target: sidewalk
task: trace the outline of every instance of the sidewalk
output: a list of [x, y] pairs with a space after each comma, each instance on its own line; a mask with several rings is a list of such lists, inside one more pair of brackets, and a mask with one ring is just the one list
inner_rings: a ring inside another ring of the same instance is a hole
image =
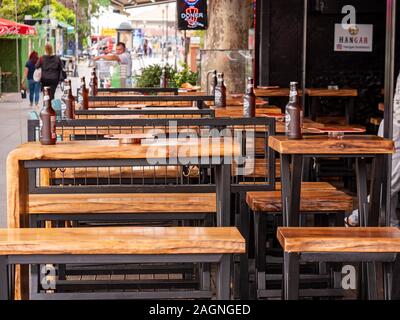
[[[31, 111], [40, 111], [29, 106], [29, 99], [21, 99], [20, 93], [4, 93], [0, 100], [0, 110], [1, 114], [0, 131], [0, 141], [2, 142], [0, 146], [0, 227], [7, 227], [6, 212], [6, 161], [8, 153], [22, 143], [27, 142], [27, 122], [28, 116]], [[85, 75], [86, 79], [86, 83], [88, 86], [90, 79], [90, 73], [91, 69], [87, 67], [87, 62], [82, 62], [79, 66], [78, 72], [80, 77]], [[76, 95], [76, 89], [79, 85], [79, 78], [71, 78], [72, 82], [73, 94]], [[61, 91], [58, 87], [55, 97], [56, 99], [61, 97]], [[42, 95], [40, 95], [39, 108], [42, 108]]]

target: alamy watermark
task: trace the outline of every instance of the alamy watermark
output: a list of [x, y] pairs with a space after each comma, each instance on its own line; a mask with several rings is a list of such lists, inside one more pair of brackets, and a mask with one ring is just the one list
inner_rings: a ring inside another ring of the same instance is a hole
[[216, 165], [221, 163], [234, 165], [237, 168], [236, 175], [248, 175], [254, 173], [255, 159], [255, 142], [256, 140], [254, 128], [226, 128], [219, 130], [216, 128], [178, 128], [176, 121], [170, 121], [166, 129], [153, 129], [147, 132], [153, 135], [153, 138], [147, 139], [143, 143], [148, 146], [146, 156], [147, 161], [149, 165]]

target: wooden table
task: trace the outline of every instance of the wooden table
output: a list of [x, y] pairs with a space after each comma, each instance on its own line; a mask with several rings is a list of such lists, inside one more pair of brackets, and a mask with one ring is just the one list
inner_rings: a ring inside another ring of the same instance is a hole
[[[254, 91], [257, 97], [289, 97], [290, 89], [288, 88], [271, 88], [267, 89], [261, 88], [255, 88]], [[299, 97], [300, 96], [302, 96], [302, 90], [298, 90]]]
[[[225, 108], [216, 108], [213, 106], [210, 107], [210, 109], [215, 111], [215, 117], [217, 118], [230, 117], [235, 118], [239, 118], [243, 117], [243, 106], [241, 105], [229, 105]], [[260, 116], [260, 117], [266, 114], [281, 114], [281, 109], [275, 106], [257, 106], [256, 109], [256, 116]]]
[[[305, 136], [299, 140], [290, 140], [285, 136], [269, 136], [269, 146], [280, 154], [281, 162], [281, 169], [283, 212], [285, 219], [285, 226], [299, 226], [299, 220], [300, 193], [301, 185], [301, 175], [303, 158], [312, 157], [350, 157], [356, 159], [357, 167], [357, 180], [361, 225], [368, 226], [378, 225], [380, 202], [380, 186], [383, 182], [383, 178], [380, 169], [383, 165], [384, 155], [394, 154], [394, 141], [374, 136], [363, 136], [349, 135], [339, 139], [335, 139], [324, 136]], [[366, 158], [374, 158], [374, 164], [373, 177], [371, 187], [371, 204], [368, 210], [367, 191], [367, 183]], [[291, 162], [293, 165], [292, 170], [290, 166]]]
[[59, 142], [55, 145], [45, 146], [37, 142], [24, 143], [9, 153], [7, 160], [7, 196], [8, 228], [27, 227], [26, 204], [28, 192], [27, 188], [29, 180], [26, 168], [38, 164], [37, 160], [53, 167], [72, 167], [77, 165], [73, 162], [96, 161], [100, 167], [103, 160], [126, 160], [131, 163], [138, 163], [138, 165], [156, 165], [147, 161], [147, 156], [151, 155], [152, 161], [166, 161], [166, 163], [157, 163], [157, 165], [201, 164], [203, 159], [213, 159], [212, 165], [215, 165], [218, 172], [216, 182], [218, 208], [217, 212], [218, 218], [217, 224], [221, 226], [229, 224], [230, 202], [226, 200], [231, 195], [221, 193], [230, 183], [230, 166], [228, 158], [240, 156], [240, 145], [236, 142], [226, 139], [221, 139], [221, 143], [214, 144], [210, 142], [208, 146], [201, 140], [197, 143], [186, 143], [177, 139], [175, 143], [162, 140], [153, 144], [121, 145], [116, 141], [101, 140], [95, 141], [69, 141]]
[[[230, 158], [238, 157], [241, 153], [240, 144], [230, 139], [221, 139], [219, 144], [208, 140], [208, 144], [201, 140], [197, 143], [188, 143], [178, 140], [170, 142], [163, 140], [158, 141], [154, 144], [120, 145], [118, 141], [106, 141], [102, 140], [92, 141], [71, 141], [59, 142], [55, 145], [45, 146], [37, 142], [24, 143], [9, 153], [7, 160], [7, 215], [9, 228], [23, 228], [29, 226], [29, 215], [28, 211], [29, 187], [36, 183], [29, 178], [28, 168], [64, 168], [82, 166], [106, 166], [108, 161], [114, 165], [117, 161], [119, 165], [175, 165], [202, 164], [206, 159], [216, 170], [215, 183], [217, 210], [217, 226], [226, 226], [230, 225], [231, 205], [231, 194], [230, 190], [231, 178], [231, 169]], [[66, 192], [74, 193], [73, 187]], [[20, 295], [17, 287], [16, 296]], [[151, 157], [151, 163], [147, 158]]]
[[[100, 264], [191, 263], [212, 263], [217, 264], [217, 269], [215, 282], [217, 299], [230, 299], [230, 281], [231, 255], [236, 253], [241, 254], [245, 252], [245, 241], [236, 228], [168, 227], [97, 227], [93, 228], [80, 228], [0, 229], [0, 300], [9, 298], [9, 289], [12, 276], [7, 273], [7, 267], [18, 264], [31, 265], [32, 270], [30, 291], [29, 298], [41, 300], [54, 299], [58, 300], [89, 299], [143, 299], [178, 298], [191, 299], [212, 297], [211, 286], [211, 277], [207, 277], [198, 290], [184, 292], [172, 289], [165, 292], [156, 291], [122, 292], [69, 292], [57, 291], [57, 280], [50, 277], [46, 278], [51, 281], [55, 292], [44, 292], [38, 288], [43, 276], [47, 275], [50, 269], [54, 270], [53, 264]], [[38, 266], [43, 264], [50, 264], [44, 273]]]
[[[326, 136], [305, 136], [299, 140], [290, 140], [285, 136], [269, 136], [269, 146], [280, 154], [281, 166], [281, 178], [282, 186], [281, 190], [282, 208], [284, 226], [289, 227], [299, 227], [300, 198], [302, 170], [303, 166], [303, 159], [313, 157], [342, 157], [347, 158], [351, 157], [356, 159], [356, 173], [360, 226], [378, 226], [381, 204], [381, 187], [384, 182], [384, 178], [381, 169], [384, 164], [384, 156], [389, 155], [394, 153], [394, 141], [374, 136], [345, 136], [341, 139], [333, 139]], [[374, 299], [376, 291], [375, 274], [375, 267], [374, 263], [367, 263], [367, 265], [363, 265], [362, 272], [363, 278], [367, 284], [366, 288], [369, 298]], [[373, 166], [370, 193], [370, 203], [368, 203], [366, 158], [373, 158]]]
[[333, 97], [337, 98], [344, 97], [348, 98], [347, 103], [345, 108], [346, 120], [347, 124], [354, 123], [354, 105], [355, 99], [358, 95], [358, 89], [340, 89], [336, 90], [323, 88], [306, 88], [306, 93], [310, 98], [310, 115], [312, 120], [315, 120], [318, 112], [318, 104], [315, 98], [318, 97]]

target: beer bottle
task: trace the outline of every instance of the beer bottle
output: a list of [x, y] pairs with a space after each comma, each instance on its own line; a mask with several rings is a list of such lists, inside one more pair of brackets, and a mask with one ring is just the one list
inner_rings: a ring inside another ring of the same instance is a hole
[[95, 84], [96, 88], [100, 87], [98, 85], [98, 80], [97, 76], [96, 67], [93, 67], [92, 72], [93, 77], [94, 75]]
[[217, 72], [218, 71], [214, 70], [212, 75], [211, 88], [211, 95], [215, 95], [215, 89], [217, 85]]
[[44, 87], [43, 107], [40, 113], [40, 133], [39, 140], [42, 145], [52, 145], [56, 144], [56, 113], [52, 107], [50, 97], [50, 93], [51, 87]]
[[85, 83], [85, 77], [81, 77], [81, 81], [78, 98], [78, 102], [83, 110], [87, 110], [88, 108], [88, 97], [89, 93]]
[[254, 83], [253, 79], [249, 77], [247, 83], [247, 88], [245, 96], [244, 94], [243, 109], [243, 117], [247, 117], [248, 118], [257, 116], [256, 115], [256, 97], [254, 91]]
[[71, 80], [68, 80], [68, 93], [66, 101], [65, 100], [66, 105], [65, 114], [65, 118], [70, 119], [74, 119], [75, 117], [75, 99], [72, 93], [72, 87]]
[[92, 96], [97, 96], [97, 78], [95, 74], [95, 73], [92, 72], [92, 73], [89, 85], [89, 95]]
[[290, 95], [288, 104], [286, 105], [285, 114], [285, 132], [289, 139], [302, 139], [301, 124], [301, 108], [298, 99], [297, 82], [290, 82]]
[[167, 78], [165, 66], [162, 70], [162, 72], [160, 80], [160, 87], [163, 88], [167, 88]]
[[64, 117], [66, 110], [67, 106], [67, 102], [69, 93], [69, 83], [67, 79], [65, 79], [64, 82], [64, 89], [63, 93], [61, 97], [61, 115], [63, 115]]
[[217, 85], [215, 88], [215, 94], [214, 96], [215, 100], [214, 104], [216, 108], [225, 108], [226, 106], [226, 88], [224, 82], [224, 77], [223, 73], [218, 73], [217, 78]]

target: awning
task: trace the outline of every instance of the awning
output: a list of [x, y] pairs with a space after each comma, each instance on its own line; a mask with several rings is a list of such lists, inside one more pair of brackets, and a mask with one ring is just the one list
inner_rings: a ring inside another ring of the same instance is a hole
[[18, 35], [27, 36], [34, 36], [36, 35], [36, 31], [34, 27], [32, 26], [27, 25], [18, 23], [13, 21], [0, 18], [0, 37], [5, 36], [14, 36]]

